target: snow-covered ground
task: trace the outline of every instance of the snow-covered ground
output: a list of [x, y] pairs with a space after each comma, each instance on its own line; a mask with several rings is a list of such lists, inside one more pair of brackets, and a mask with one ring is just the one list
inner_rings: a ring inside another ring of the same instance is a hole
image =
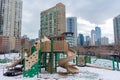
[[14, 59], [14, 58], [18, 59], [20, 57], [19, 53], [9, 53], [5, 54], [0, 54], [0, 59], [9, 58], [10, 59]]
[[[112, 60], [105, 59], [95, 58], [97, 57], [92, 57], [91, 60], [91, 64], [93, 65], [102, 67], [112, 69], [113, 65], [112, 67], [113, 63]], [[115, 69], [117, 69], [117, 62], [115, 62]], [[120, 64], [119, 65], [120, 67]]]
[[92, 57], [91, 60], [91, 64], [93, 64], [97, 66], [105, 67], [108, 68], [112, 68], [112, 61], [110, 60], [105, 59], [101, 59], [94, 57]]
[[[23, 76], [21, 75], [13, 77], [9, 77], [3, 76], [3, 72], [4, 72], [3, 68], [7, 65], [9, 64], [7, 63], [1, 64], [0, 62], [0, 80], [120, 80], [120, 71], [115, 71], [102, 69], [87, 67], [78, 67], [80, 72], [81, 73], [75, 74], [70, 74], [65, 76], [61, 75], [60, 75], [57, 73], [50, 74], [46, 72], [44, 72], [44, 69], [40, 75], [39, 73], [39, 77], [38, 79], [36, 75], [34, 78], [23, 78]], [[92, 59], [92, 64], [103, 66], [107, 67], [111, 67], [112, 63], [110, 60], [97, 59], [96, 61], [96, 59]], [[6, 57], [9, 57], [11, 59], [15, 58], [19, 58], [19, 56], [15, 54], [8, 55], [7, 53]], [[58, 67], [57, 70], [57, 72], [62, 72], [66, 70], [60, 67]], [[4, 59], [5, 57], [5, 55], [0, 55], [0, 58]]]

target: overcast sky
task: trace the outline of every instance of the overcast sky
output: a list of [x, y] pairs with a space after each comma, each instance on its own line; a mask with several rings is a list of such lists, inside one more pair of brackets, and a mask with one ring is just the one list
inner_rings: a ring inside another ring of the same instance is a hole
[[38, 37], [38, 31], [40, 28], [40, 15], [41, 11], [45, 10], [56, 5], [57, 3], [62, 2], [66, 7], [66, 17], [77, 17], [77, 22], [78, 34], [81, 33], [85, 35], [85, 36], [89, 35], [90, 37], [90, 31], [96, 27], [94, 26], [98, 26], [101, 27], [102, 35], [102, 37], [105, 36], [109, 38], [110, 42], [114, 42], [113, 22], [113, 18], [118, 15], [120, 14], [120, 0], [23, 0], [23, 8], [22, 25], [22, 35], [27, 35], [29, 38], [34, 39]]

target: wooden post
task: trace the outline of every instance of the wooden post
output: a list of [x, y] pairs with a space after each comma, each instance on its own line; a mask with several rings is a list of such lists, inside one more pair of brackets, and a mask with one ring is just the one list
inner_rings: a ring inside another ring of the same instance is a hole
[[58, 58], [57, 60], [58, 56], [58, 53], [55, 53], [55, 70], [57, 73], [57, 64]]
[[85, 55], [84, 58], [84, 64], [86, 67], [87, 59], [87, 55]]
[[78, 65], [78, 56], [76, 56], [76, 65]]
[[25, 55], [24, 51], [22, 51], [24, 56], [24, 60], [23, 67], [23, 77], [25, 77], [25, 66], [26, 68], [25, 64], [26, 62]]
[[91, 55], [89, 56], [90, 62], [91, 65]]
[[77, 51], [78, 56], [78, 58], [80, 54], [80, 50]]
[[29, 54], [33, 54], [36, 50], [36, 47], [33, 45], [31, 49], [31, 53]]
[[115, 59], [116, 58], [112, 57], [112, 67], [114, 71], [115, 69]]
[[47, 69], [47, 62], [46, 64], [47, 57], [47, 53], [44, 53], [44, 62], [45, 72]]
[[40, 39], [40, 50], [38, 52], [38, 65], [37, 63], [38, 66], [37, 77], [39, 77], [39, 73], [41, 73], [41, 62], [42, 50], [42, 41]]
[[51, 46], [50, 59], [50, 72], [52, 75], [53, 71], [53, 38], [51, 41]]
[[116, 57], [117, 66], [117, 70], [119, 70], [119, 57]]
[[76, 61], [76, 65], [78, 65], [78, 58], [80, 54], [80, 50], [77, 51]]

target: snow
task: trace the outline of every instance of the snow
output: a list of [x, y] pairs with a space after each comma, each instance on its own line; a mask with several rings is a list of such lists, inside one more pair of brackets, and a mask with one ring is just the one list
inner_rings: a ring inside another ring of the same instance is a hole
[[109, 68], [112, 68], [112, 61], [110, 60], [105, 59], [101, 59], [94, 57], [92, 57], [91, 60], [91, 64], [98, 66]]
[[[79, 67], [75, 66], [79, 69], [80, 73], [76, 74], [72, 74], [66, 75], [64, 76], [57, 73], [50, 74], [44, 71], [44, 69], [42, 69], [42, 73], [40, 75], [39, 73], [39, 77], [38, 79], [36, 75], [34, 78], [24, 78], [23, 75], [21, 75], [13, 77], [9, 77], [3, 76], [3, 74], [5, 70], [2, 68], [5, 68], [5, 66], [11, 63], [0, 63], [0, 79], [5, 80], [120, 80], [120, 76], [118, 75], [120, 75], [120, 71], [116, 71], [115, 69], [115, 71], [103, 69], [94, 68], [90, 67]], [[92, 64], [99, 66], [107, 67], [111, 67], [112, 63], [110, 60], [98, 59], [96, 60], [94, 57], [92, 60]], [[6, 57], [11, 59], [15, 58], [13, 57], [19, 58], [18, 54], [8, 54], [4, 55], [0, 55], [0, 58], [4, 59]], [[57, 70], [57, 72], [62, 72], [66, 71], [66, 70], [60, 67], [58, 67]]]
[[[112, 69], [112, 65], [113, 65], [112, 61], [107, 59], [101, 59], [94, 57], [92, 57], [91, 60], [91, 64], [89, 65], [93, 64], [92, 65], [103, 67], [107, 68]], [[115, 62], [115, 69], [117, 69], [117, 62]], [[120, 64], [119, 65], [120, 67]]]
[[[78, 67], [80, 71], [80, 73], [78, 74], [70, 74], [66, 76], [59, 75], [58, 73], [48, 74], [50, 73], [44, 72], [39, 75], [39, 79], [42, 80], [120, 80], [120, 75], [119, 77], [120, 71], [114, 71], [102, 69], [93, 68], [89, 67]], [[13, 77], [8, 77], [1, 75], [4, 73], [2, 71], [4, 70], [0, 69], [1, 70], [0, 75], [1, 79], [6, 80], [17, 80], [15, 79], [20, 80], [37, 80], [37, 76], [36, 76], [33, 78], [23, 78], [23, 76], [22, 75]], [[64, 69], [60, 67], [58, 67], [58, 71], [64, 71]]]
[[21, 65], [16, 65], [17, 68], [18, 66], [18, 68], [23, 66]]

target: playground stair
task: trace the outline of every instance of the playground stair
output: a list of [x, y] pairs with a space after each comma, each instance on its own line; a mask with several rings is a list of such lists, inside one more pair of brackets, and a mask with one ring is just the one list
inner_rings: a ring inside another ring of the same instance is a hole
[[34, 53], [27, 58], [26, 58], [24, 62], [25, 62], [24, 65], [24, 69], [23, 76], [26, 77], [35, 77], [33, 76], [37, 75], [38, 71], [38, 51], [35, 51]]
[[32, 66], [29, 70], [25, 71], [24, 70], [23, 76], [26, 77], [33, 77], [38, 74], [38, 62], [37, 62], [33, 65]]

